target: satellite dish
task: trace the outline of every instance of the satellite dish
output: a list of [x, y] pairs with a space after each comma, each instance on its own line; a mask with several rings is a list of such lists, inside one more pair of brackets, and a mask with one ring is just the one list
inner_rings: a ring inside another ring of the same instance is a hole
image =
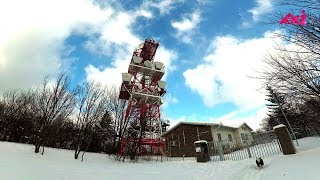
[[133, 56], [133, 62], [136, 64], [140, 64], [142, 62], [143, 58], [138, 56]]
[[165, 102], [164, 98], [161, 98], [160, 100], [160, 104], [164, 104]]
[[161, 62], [155, 61], [154, 64], [155, 64], [155, 68], [159, 70], [163, 69], [164, 68], [164, 64]]
[[124, 82], [128, 82], [126, 83], [130, 82], [133, 76], [132, 74], [128, 73], [122, 73], [122, 81]]
[[144, 47], [144, 43], [142, 43], [137, 47], [140, 49], [142, 49]]
[[166, 82], [164, 81], [158, 81], [158, 84], [159, 88], [164, 89], [165, 89], [166, 85]]
[[148, 60], [147, 59], [144, 63], [145, 66], [149, 68], [152, 68], [152, 62]]
[[142, 90], [142, 85], [141, 84], [137, 84], [138, 89], [141, 90]]

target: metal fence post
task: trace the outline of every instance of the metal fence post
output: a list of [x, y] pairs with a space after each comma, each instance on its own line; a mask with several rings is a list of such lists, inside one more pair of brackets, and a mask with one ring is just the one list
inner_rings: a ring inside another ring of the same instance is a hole
[[252, 159], [252, 157], [249, 145], [248, 144], [248, 138], [246, 138], [245, 142], [246, 148], [250, 159], [251, 157]]
[[222, 144], [220, 140], [218, 142], [218, 150], [220, 151], [218, 151], [220, 159], [220, 161], [224, 161], [223, 153]]

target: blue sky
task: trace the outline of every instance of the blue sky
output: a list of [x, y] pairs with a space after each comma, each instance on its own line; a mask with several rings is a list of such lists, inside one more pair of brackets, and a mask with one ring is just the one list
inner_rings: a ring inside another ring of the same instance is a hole
[[274, 11], [274, 2], [270, 0], [251, 0], [245, 1], [223, 0], [196, 0], [192, 1], [182, 0], [165, 0], [161, 1], [149, 0], [112, 0], [108, 1], [98, 0], [58, 0], [54, 1], [44, 0], [30, 0], [26, 2], [21, 2], [17, 0], [0, 1], [0, 59], [0, 92], [12, 88], [22, 88], [37, 87], [41, 82], [43, 76], [48, 74], [53, 76], [62, 71], [68, 72], [71, 76], [73, 84], [92, 79], [108, 86], [118, 86], [121, 82], [121, 72], [126, 72], [132, 51], [137, 46], [147, 38], [152, 37], [161, 43], [156, 55], [156, 59], [165, 63], [167, 87], [166, 103], [163, 108], [164, 115], [174, 124], [180, 121], [191, 121], [222, 122], [226, 124], [238, 123], [244, 121], [254, 128], [258, 128], [259, 124], [266, 113], [264, 91], [260, 90], [262, 82], [248, 76], [256, 76], [262, 65], [261, 59], [265, 56], [266, 51], [272, 51], [273, 42], [282, 40], [272, 38], [272, 32], [277, 31], [277, 25], [267, 25], [262, 22], [267, 14]]

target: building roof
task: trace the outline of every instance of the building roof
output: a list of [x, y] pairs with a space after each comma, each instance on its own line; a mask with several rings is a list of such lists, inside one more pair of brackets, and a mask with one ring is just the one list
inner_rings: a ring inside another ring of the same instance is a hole
[[205, 126], [221, 126], [227, 128], [237, 129], [243, 125], [245, 124], [246, 126], [250, 128], [251, 132], [252, 130], [252, 128], [251, 128], [244, 122], [238, 124], [230, 125], [232, 126], [226, 125], [221, 124], [223, 123], [214, 123], [198, 122], [187, 122], [181, 121], [172, 127], [167, 131], [162, 134], [163, 137], [165, 135], [172, 131], [178, 127], [183, 124], [184, 125], [188, 125]]
[[241, 123], [235, 123], [231, 125], [227, 125], [234, 128], [239, 128], [244, 125], [248, 127], [252, 132], [254, 130], [248, 125], [244, 122], [239, 122]]

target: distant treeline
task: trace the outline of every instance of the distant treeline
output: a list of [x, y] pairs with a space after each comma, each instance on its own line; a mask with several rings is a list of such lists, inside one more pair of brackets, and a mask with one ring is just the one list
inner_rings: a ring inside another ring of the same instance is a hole
[[55, 148], [70, 149], [75, 151], [74, 158], [77, 159], [81, 151], [100, 152], [111, 154], [116, 154], [119, 147], [119, 143], [126, 132], [128, 123], [123, 121], [126, 105], [126, 101], [118, 99], [117, 87], [106, 88], [94, 82], [80, 84], [74, 89], [70, 89], [70, 82], [68, 76], [64, 74], [60, 74], [52, 83], [48, 81], [48, 77], [45, 77], [41, 87], [27, 90], [13, 90], [5, 92], [0, 99], [0, 140], [14, 142], [31, 144], [35, 145], [35, 153], [41, 152], [43, 155], [45, 146]]

